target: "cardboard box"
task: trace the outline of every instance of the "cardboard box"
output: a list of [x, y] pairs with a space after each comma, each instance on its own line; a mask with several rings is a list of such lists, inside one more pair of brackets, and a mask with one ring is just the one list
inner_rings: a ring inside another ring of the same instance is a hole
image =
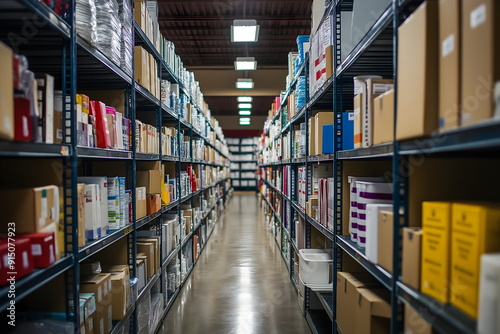
[[147, 28], [148, 16], [146, 9], [146, 1], [145, 1], [138, 0], [134, 1], [134, 19], [141, 28], [143, 32], [146, 32]]
[[55, 233], [32, 233], [28, 234], [19, 235], [30, 240], [31, 244], [31, 251], [33, 258], [35, 268], [46, 268], [53, 264], [56, 260]]
[[137, 254], [136, 269], [137, 277], [138, 279], [137, 288], [139, 292], [145, 287], [147, 278], [146, 277], [146, 273], [147, 267], [146, 258], [145, 256], [141, 257], [139, 255], [141, 254]]
[[149, 90], [150, 88], [150, 76], [149, 57], [149, 53], [145, 49], [140, 46], [134, 46], [134, 72], [135, 80], [146, 89]]
[[461, 77], [460, 68], [461, 46], [461, 29], [460, 24], [461, 16], [461, 0], [439, 0], [439, 7], [439, 95], [439, 128], [441, 132], [459, 127], [460, 109], [460, 95]]
[[[114, 318], [121, 317], [117, 314], [122, 314], [122, 307], [124, 310], [124, 314], [131, 304], [130, 278], [130, 274], [128, 265], [103, 265], [102, 268], [103, 272], [111, 273], [112, 286], [113, 302], [113, 320], [118, 320]], [[116, 301], [120, 299], [120, 302]]]
[[433, 334], [434, 332], [430, 323], [429, 323], [413, 308], [409, 304], [405, 304], [405, 311], [404, 334]]
[[398, 28], [399, 39], [398, 50], [398, 105], [398, 111], [396, 133], [396, 140], [409, 139], [429, 135], [438, 128], [438, 54], [436, 50], [440, 49], [438, 43], [438, 1], [426, 1]]
[[[387, 289], [373, 289], [365, 287], [357, 289], [358, 295], [355, 301], [355, 334], [383, 334], [390, 333], [390, 320], [391, 316], [390, 293]], [[347, 334], [345, 331], [343, 334]]]
[[136, 190], [136, 219], [139, 219], [146, 216], [147, 214], [146, 192], [146, 187], [137, 187]]
[[449, 302], [450, 256], [450, 252], [451, 214], [451, 203], [443, 202], [423, 202], [422, 207], [422, 225], [423, 229], [422, 248], [421, 283], [421, 291], [443, 303]]
[[364, 105], [365, 103], [364, 114], [362, 111], [362, 135], [363, 139], [362, 144], [363, 147], [369, 147], [373, 145], [373, 120], [374, 106], [373, 102], [375, 98], [388, 91], [394, 88], [393, 79], [368, 78], [366, 82], [366, 92], [362, 93], [365, 98]]
[[403, 228], [403, 237], [402, 278], [402, 282], [408, 286], [416, 290], [420, 290], [421, 270], [421, 252], [423, 232], [421, 228]]
[[334, 46], [333, 45], [329, 45], [331, 46], [326, 47], [325, 51], [326, 57], [326, 80], [328, 80], [332, 76], [335, 71], [333, 59], [334, 50]]
[[495, 83], [500, 79], [500, 65], [497, 60], [500, 56], [500, 4], [493, 0], [462, 0], [462, 13], [461, 24], [462, 28], [461, 89], [461, 103], [462, 109], [461, 126], [469, 126], [490, 119], [495, 113], [494, 90]]
[[160, 248], [160, 237], [155, 236], [151, 236], [146, 238], [144, 237], [138, 238], [138, 242], [144, 242], [148, 243], [150, 242], [154, 243], [154, 264], [155, 270], [159, 269], [160, 267], [161, 262], [160, 257], [161, 259]]
[[0, 190], [0, 201], [2, 204], [2, 210], [0, 210], [0, 226], [2, 226], [2, 231], [6, 232], [8, 222], [15, 222], [16, 226], [16, 233], [28, 233], [41, 232], [44, 227], [59, 221], [59, 190], [57, 186], [52, 185], [50, 186], [18, 189]]
[[110, 273], [111, 275], [112, 289], [112, 321], [119, 321], [123, 319], [126, 313], [128, 306], [127, 302], [130, 289], [130, 279], [124, 270], [120, 272], [114, 272]]
[[325, 111], [321, 111], [316, 114], [315, 117], [315, 153], [316, 155], [323, 154], [323, 142], [322, 144], [323, 136], [323, 125], [329, 124], [333, 124], [334, 120], [334, 116], [333, 112]]
[[112, 327], [112, 283], [110, 274], [102, 273], [101, 274], [84, 276], [81, 277], [80, 291], [87, 293], [94, 293], [96, 305], [96, 309], [94, 315], [94, 331], [98, 333], [109, 333]]
[[147, 267], [146, 276], [148, 279], [154, 276], [155, 275], [158, 268], [155, 268], [155, 246], [154, 242], [137, 242], [137, 251], [145, 254], [147, 258]]
[[495, 254], [484, 254], [481, 258], [481, 268], [480, 289], [478, 317], [477, 327], [478, 333], [500, 333], [500, 317], [498, 317], [498, 311], [500, 308], [500, 253]]
[[84, 326], [85, 334], [93, 334], [94, 332], [94, 315], [90, 315], [84, 322]]
[[363, 96], [362, 94], [358, 94], [354, 96], [354, 148], [361, 148], [362, 146], [363, 137], [362, 132], [362, 115], [364, 111], [364, 107], [362, 102], [363, 100]]
[[308, 148], [308, 152], [309, 156], [312, 156], [316, 155], [316, 147], [315, 145], [316, 129], [315, 119], [316, 118], [313, 117], [309, 118], [308, 123], [309, 135], [308, 133], [309, 138], [308, 143], [309, 147]]
[[378, 285], [374, 277], [367, 273], [357, 273], [337, 272], [337, 298], [336, 302], [337, 308], [337, 322], [343, 334], [357, 334], [355, 321], [353, 321], [353, 315], [355, 314], [358, 300], [358, 289], [364, 287], [373, 287]]
[[148, 215], [158, 212], [161, 208], [161, 196], [158, 194], [148, 194], [146, 197], [146, 203], [147, 211], [146, 211]]
[[391, 90], [375, 98], [373, 102], [373, 145], [377, 145], [385, 143], [393, 142], [394, 138], [394, 94], [394, 90]]
[[11, 49], [4, 44], [0, 42], [0, 64], [2, 64], [2, 79], [0, 83], [0, 96], [2, 96], [2, 102], [0, 105], [0, 138], [7, 140], [14, 140], [14, 87], [13, 64], [13, 53]]
[[378, 214], [378, 264], [385, 269], [392, 273], [393, 269], [393, 240], [394, 222], [393, 211], [380, 210]]
[[146, 187], [147, 194], [161, 194], [161, 180], [163, 175], [161, 170], [149, 170], [147, 171], [137, 171], [137, 179], [136, 183], [138, 187]]
[[451, 304], [458, 308], [474, 319], [477, 319], [478, 301], [478, 295], [480, 272], [480, 259], [483, 254], [496, 252], [500, 251], [500, 207], [495, 204], [465, 204], [453, 203], [452, 208], [451, 274]]

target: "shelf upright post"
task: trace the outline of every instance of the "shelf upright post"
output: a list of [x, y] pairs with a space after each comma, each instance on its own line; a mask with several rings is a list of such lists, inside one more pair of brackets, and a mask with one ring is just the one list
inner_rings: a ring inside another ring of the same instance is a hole
[[73, 264], [72, 270], [65, 272], [66, 306], [66, 317], [74, 323], [75, 327], [75, 334], [79, 329], [79, 289], [79, 276], [80, 278], [78, 255], [78, 205], [77, 201], [78, 197], [77, 188], [78, 164], [75, 107], [77, 64], [75, 8], [75, 0], [70, 0], [66, 19], [70, 29], [70, 37], [63, 47], [63, 73], [62, 77], [64, 120], [64, 143], [70, 145], [70, 154], [64, 159], [63, 168], [64, 227], [65, 243], [65, 255], [73, 257]]
[[136, 238], [136, 178], [137, 163], [136, 158], [136, 149], [137, 151], [135, 136], [136, 136], [135, 121], [136, 117], [135, 100], [135, 84], [133, 81], [131, 85], [126, 88], [126, 115], [131, 121], [131, 142], [130, 142], [132, 154], [132, 160], [126, 162], [126, 177], [127, 187], [132, 191], [132, 219], [133, 223], [132, 228], [132, 232], [128, 234], [127, 239], [128, 265], [132, 276], [136, 277], [136, 269], [135, 265], [136, 261], [136, 246], [135, 242]]
[[[393, 269], [391, 285], [392, 290], [391, 299], [392, 310], [391, 321], [391, 333], [400, 333], [403, 329], [403, 308], [398, 299], [397, 284], [401, 271], [402, 250], [401, 243], [402, 228], [408, 225], [408, 205], [409, 183], [409, 163], [408, 158], [399, 154], [399, 143], [394, 140], [394, 150], [392, 163], [394, 211], [393, 242]], [[395, 91], [394, 110], [395, 110], [394, 121], [394, 133], [396, 133], [397, 115], [397, 93], [398, 89], [397, 70], [398, 56], [397, 52], [398, 44], [398, 36], [397, 32], [400, 24], [400, 15], [399, 0], [393, 0], [392, 4], [394, 13], [393, 22], [393, 46], [394, 44], [393, 55], [394, 59], [393, 66], [394, 87]]]
[[[333, 102], [334, 110], [334, 122], [335, 126], [334, 137], [334, 152], [342, 151], [342, 131], [343, 93], [342, 78], [338, 78], [336, 72], [341, 63], [341, 8], [338, 2], [334, 7], [335, 27], [334, 60], [335, 68], [333, 82], [334, 98]], [[337, 298], [336, 294], [337, 288], [337, 272], [342, 271], [342, 250], [337, 246], [336, 239], [336, 235], [342, 235], [343, 215], [343, 195], [342, 187], [343, 179], [343, 164], [342, 160], [334, 158], [334, 222], [333, 259], [334, 263], [333, 268], [333, 282], [332, 305], [335, 305]], [[336, 316], [336, 307], [332, 307], [332, 312], [332, 332], [337, 333]]]

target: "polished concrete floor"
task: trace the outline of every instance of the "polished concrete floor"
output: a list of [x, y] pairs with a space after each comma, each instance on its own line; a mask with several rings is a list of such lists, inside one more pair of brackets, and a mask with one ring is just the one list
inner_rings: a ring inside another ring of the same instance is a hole
[[159, 332], [163, 334], [179, 333], [194, 334], [307, 334], [311, 333], [306, 321], [300, 312], [297, 302], [297, 295], [289, 278], [288, 271], [272, 236], [262, 218], [255, 193], [236, 193], [228, 206], [224, 219], [220, 220], [198, 262], [179, 295], [169, 311]]

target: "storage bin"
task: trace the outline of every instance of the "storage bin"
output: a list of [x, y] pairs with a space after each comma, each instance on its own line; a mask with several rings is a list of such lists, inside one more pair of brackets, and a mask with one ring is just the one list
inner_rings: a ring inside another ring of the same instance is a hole
[[392, 204], [392, 190], [393, 188], [392, 183], [379, 183], [360, 181], [356, 181], [357, 199], [357, 242], [359, 247], [366, 247], [366, 204]]
[[377, 182], [381, 183], [386, 180], [382, 177], [362, 177], [348, 176], [348, 181], [350, 185], [350, 202], [349, 225], [349, 231], [351, 238], [352, 242], [357, 242], [357, 198], [358, 194], [356, 186], [356, 181]]
[[332, 250], [310, 249], [299, 249], [299, 274], [304, 284], [328, 284], [331, 282], [332, 262]]

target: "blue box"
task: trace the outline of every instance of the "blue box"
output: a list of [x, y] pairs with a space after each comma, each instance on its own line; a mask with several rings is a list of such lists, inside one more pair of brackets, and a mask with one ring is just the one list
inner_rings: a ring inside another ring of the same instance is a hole
[[353, 150], [354, 148], [354, 112], [342, 112], [342, 136], [341, 134], [342, 140], [342, 150]]
[[323, 125], [322, 140], [322, 153], [325, 154], [330, 154], [335, 153], [334, 142], [334, 125], [332, 124], [325, 124], [327, 125]]

